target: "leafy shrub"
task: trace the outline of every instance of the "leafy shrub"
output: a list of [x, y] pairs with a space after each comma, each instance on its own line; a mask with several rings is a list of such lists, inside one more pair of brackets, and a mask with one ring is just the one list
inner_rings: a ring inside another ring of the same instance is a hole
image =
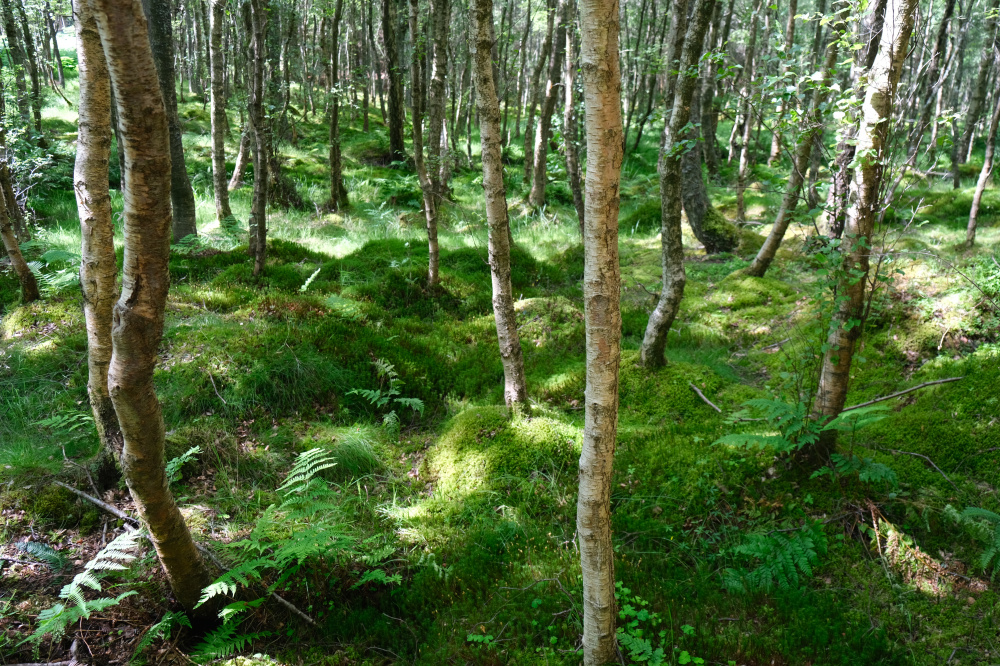
[[733, 553], [739, 558], [756, 565], [753, 569], [739, 568], [728, 568], [723, 574], [724, 587], [735, 592], [768, 592], [776, 588], [783, 589], [799, 586], [801, 575], [812, 576], [814, 566], [818, 561], [820, 555], [825, 554], [827, 547], [826, 537], [819, 522], [809, 521], [801, 528], [789, 533], [756, 533], [748, 535], [743, 543], [733, 549]]

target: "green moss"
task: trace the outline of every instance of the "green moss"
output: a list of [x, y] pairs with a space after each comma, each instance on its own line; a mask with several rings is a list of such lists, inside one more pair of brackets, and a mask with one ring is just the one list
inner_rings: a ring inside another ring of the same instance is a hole
[[711, 368], [686, 362], [671, 362], [662, 368], [652, 372], [638, 366], [638, 351], [625, 351], [622, 355], [619, 392], [621, 397], [620, 414], [623, 421], [628, 420], [649, 424], [651, 419], [662, 420], [691, 416], [708, 417], [716, 413], [697, 396], [689, 385], [694, 384], [707, 395], [714, 396], [725, 383]]
[[661, 203], [657, 197], [645, 200], [629, 213], [619, 218], [619, 232], [626, 235], [644, 235], [659, 232], [662, 220]]
[[24, 498], [31, 503], [29, 513], [40, 527], [65, 528], [78, 526], [84, 531], [89, 531], [99, 522], [99, 515], [93, 507], [82, 505], [76, 495], [62, 487], [54, 485], [45, 485], [32, 499]]
[[748, 257], [754, 255], [759, 251], [765, 240], [765, 237], [755, 232], [748, 228], [744, 227], [738, 230], [739, 236], [738, 253], [742, 256]]
[[714, 206], [709, 205], [702, 223], [703, 234], [710, 240], [706, 245], [706, 249], [712, 253], [733, 251], [742, 244], [742, 231], [729, 221]]
[[435, 478], [435, 496], [460, 498], [475, 491], [488, 488], [504, 476], [511, 475], [523, 478], [530, 476], [533, 472], [565, 468], [573, 464], [580, 455], [581, 431], [555, 419], [544, 417], [510, 419], [504, 407], [468, 407], [445, 424], [442, 436], [429, 452], [426, 461], [428, 473]]
[[746, 277], [739, 273], [735, 273], [722, 281], [707, 300], [709, 306], [722, 307], [728, 308], [733, 311], [770, 304], [774, 302], [782, 302], [796, 295], [796, 290], [791, 286], [777, 279], [769, 277], [758, 278], [754, 277]]

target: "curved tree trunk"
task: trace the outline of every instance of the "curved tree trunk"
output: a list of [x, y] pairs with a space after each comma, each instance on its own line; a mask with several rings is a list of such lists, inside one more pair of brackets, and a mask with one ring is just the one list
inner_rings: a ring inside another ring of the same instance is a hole
[[813, 92], [809, 113], [803, 120], [805, 124], [799, 135], [794, 156], [793, 164], [782, 202], [771, 230], [751, 264], [746, 270], [746, 274], [755, 277], [763, 277], [774, 259], [799, 202], [801, 191], [810, 162], [812, 152], [818, 137], [822, 135], [824, 110], [838, 51], [838, 34], [844, 28], [842, 23], [834, 28], [835, 38], [828, 47], [827, 55], [819, 88]]
[[107, 382], [124, 437], [122, 469], [140, 517], [148, 525], [150, 536], [177, 600], [188, 610], [193, 609], [210, 578], [167, 484], [164, 453], [164, 423], [152, 380], [162, 333], [169, 278], [168, 263], [171, 220], [169, 195], [171, 160], [167, 117], [147, 35], [146, 20], [138, 0], [89, 0], [98, 28], [118, 106], [126, 156], [124, 230], [125, 255], [122, 294], [114, 308], [112, 333], [113, 351]]
[[[868, 77], [868, 83], [857, 135], [857, 154], [865, 156], [856, 170], [842, 248], [842, 265], [837, 286], [838, 302], [831, 326], [823, 361], [813, 411], [817, 418], [827, 420], [838, 416], [845, 405], [854, 350], [864, 326], [872, 232], [881, 207], [880, 194], [888, 158], [886, 152], [890, 116], [895, 102], [897, 87], [914, 22], [917, 0], [888, 0], [879, 49]], [[836, 443], [836, 430], [823, 431], [820, 440], [808, 454], [815, 460], [827, 460]]]
[[998, 34], [998, 10], [1000, 10], [1000, 0], [992, 0], [985, 24], [983, 33], [985, 37], [982, 54], [979, 65], [976, 78], [972, 88], [968, 109], [965, 118], [965, 127], [955, 152], [960, 164], [964, 163], [973, 139], [976, 126], [979, 120], [989, 87], [988, 82], [989, 76], [996, 58], [995, 50]]
[[683, 47], [676, 50], [681, 53], [668, 124], [664, 129], [658, 165], [661, 203], [661, 255], [663, 278], [663, 287], [657, 304], [650, 316], [640, 350], [640, 362], [647, 370], [665, 365], [665, 349], [670, 328], [677, 314], [686, 282], [681, 226], [682, 216], [681, 166], [682, 162], [683, 135], [690, 119], [692, 101], [698, 80], [685, 74], [697, 67], [702, 54], [702, 45], [716, 0], [697, 0], [685, 35], [679, 37], [683, 42]]
[[160, 88], [166, 108], [170, 137], [171, 174], [172, 234], [174, 243], [189, 235], [196, 235], [196, 206], [193, 190], [186, 168], [176, 96], [171, 8], [169, 0], [143, 0], [143, 6], [149, 21], [149, 40], [155, 62]]
[[988, 130], [983, 166], [979, 176], [971, 207], [967, 229], [966, 244], [971, 248], [975, 242], [978, 214], [984, 191], [992, 173], [996, 149], [998, 126], [1000, 122], [1000, 94], [998, 94]]
[[483, 183], [488, 227], [488, 252], [493, 294], [493, 309], [505, 381], [504, 396], [507, 406], [513, 410], [529, 411], [524, 364], [517, 326], [511, 279], [508, 208], [503, 177], [502, 144], [499, 102], [493, 77], [492, 49], [494, 42], [492, 0], [476, 0], [470, 11], [470, 45], [473, 52], [482, 148]]
[[211, 99], [211, 125], [213, 184], [217, 220], [221, 222], [232, 215], [229, 199], [229, 188], [227, 182], [225, 158], [225, 136], [228, 125], [226, 114], [225, 73], [222, 51], [222, 41], [224, 29], [226, 5], [224, 0], [209, 0], [211, 8], [209, 47], [210, 51]]
[[524, 162], [523, 183], [528, 184], [532, 183], [532, 171], [534, 166], [533, 147], [535, 136], [534, 123], [536, 109], [540, 103], [540, 99], [542, 95], [540, 78], [547, 62], [551, 51], [555, 20], [555, 0], [546, 0], [546, 9], [547, 23], [546, 34], [541, 47], [536, 65], [532, 72], [530, 84], [527, 89], [528, 103], [524, 139]]
[[404, 143], [404, 132], [405, 116], [402, 84], [398, 61], [398, 50], [396, 36], [396, 0], [382, 0], [382, 23], [384, 42], [386, 70], [388, 79], [388, 116], [387, 121], [390, 144], [390, 154], [392, 161], [405, 162], [406, 158]]
[[547, 162], [548, 146], [551, 134], [551, 122], [558, 95], [558, 88], [562, 74], [566, 35], [566, 24], [564, 18], [565, 0], [560, 0], [556, 13], [558, 24], [555, 32], [545, 96], [541, 108], [534, 141], [532, 183], [528, 198], [529, 205], [539, 208], [545, 204], [545, 190], [547, 179]]
[[227, 186], [227, 191], [232, 191], [239, 188], [242, 184], [248, 162], [252, 160], [253, 129], [248, 126], [243, 129], [238, 150], [234, 164], [234, 170]]
[[581, 45], [581, 66], [583, 81], [588, 163], [586, 175], [586, 210], [584, 234], [584, 289], [586, 348], [586, 404], [582, 452], [580, 457], [577, 520], [583, 589], [583, 665], [602, 666], [617, 660], [615, 632], [617, 612], [614, 594], [615, 573], [610, 518], [611, 481], [617, 430], [621, 329], [618, 227], [620, 172], [623, 159], [623, 132], [621, 110], [621, 75], [619, 61], [619, 0], [582, 0], [580, 7]]
[[79, 109], [78, 134], [74, 182], [81, 229], [81, 261], [80, 276], [88, 344], [88, 395], [103, 450], [99, 469], [106, 485], [108, 467], [114, 472], [114, 461], [121, 458], [123, 443], [122, 435], [108, 387], [108, 376], [112, 353], [112, 317], [114, 304], [118, 296], [116, 283], [117, 267], [114, 245], [114, 232], [108, 180], [111, 139], [111, 83], [96, 23], [86, 6], [80, 6], [75, 19], [78, 41]]

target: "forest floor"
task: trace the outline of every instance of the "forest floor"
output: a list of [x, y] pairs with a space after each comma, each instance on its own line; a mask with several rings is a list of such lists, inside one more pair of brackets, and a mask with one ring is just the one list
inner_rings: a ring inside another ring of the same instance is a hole
[[[478, 169], [455, 170], [453, 202], [443, 208], [441, 288], [424, 289], [427, 253], [415, 175], [382, 165], [388, 138], [376, 113], [366, 134], [356, 113], [342, 113], [349, 210], [327, 214], [326, 130], [321, 118], [295, 118], [296, 145], [283, 144], [284, 167], [313, 207], [304, 211], [271, 210], [268, 269], [255, 281], [244, 244], [250, 185], [232, 193], [237, 226], [216, 224], [210, 188], [209, 117], [203, 101], [189, 97], [181, 106], [188, 166], [197, 193], [200, 240], [174, 247], [166, 329], [155, 380], [167, 424], [167, 459], [185, 457], [172, 487], [197, 538], [229, 562], [269, 505], [282, 503], [281, 485], [299, 452], [326, 448], [339, 464], [323, 473], [333, 498], [326, 509], [354, 546], [289, 568], [278, 591], [319, 623], [313, 628], [270, 600], [251, 608], [208, 648], [185, 629], [166, 638], [169, 589], [149, 549], [125, 571], [106, 575], [104, 595], [138, 592], [77, 624], [78, 655], [95, 663], [183, 664], [234, 649], [292, 664], [578, 664], [581, 594], [574, 511], [583, 414], [584, 362], [581, 246], [560, 154], [550, 152], [550, 205], [538, 212], [524, 208], [519, 148], [512, 146], [508, 182], [514, 238], [513, 279], [532, 410], [530, 417], [506, 418], [493, 317]], [[960, 516], [968, 506], [999, 512], [1000, 434], [1000, 263], [1000, 189], [987, 190], [976, 248], [961, 246], [981, 147], [957, 191], [942, 183], [907, 179], [882, 228], [883, 274], [896, 277], [875, 296], [848, 402], [853, 405], [932, 380], [962, 377], [882, 404], [881, 419], [841, 436], [842, 468], [819, 476], [773, 451], [715, 443], [728, 433], [775, 433], [769, 424], [732, 418], [752, 398], [795, 406], [813, 392], [827, 288], [816, 252], [811, 251], [812, 220], [804, 214], [766, 279], [741, 277], [753, 248], [709, 257], [686, 235], [687, 288], [662, 371], [639, 370], [637, 351], [660, 277], [655, 139], [652, 132], [623, 168], [620, 236], [624, 341], [612, 515], [621, 605], [635, 612], [623, 618], [625, 663], [812, 664], [988, 664], [1000, 661], [1000, 614], [988, 549], [1000, 547], [990, 521]], [[120, 522], [51, 482], [56, 478], [91, 493], [82, 467], [98, 447], [87, 407], [86, 337], [75, 275], [80, 236], [71, 184], [75, 113], [53, 100], [44, 121], [56, 151], [30, 197], [38, 232], [26, 251], [44, 276], [45, 300], [24, 307], [9, 269], [0, 273], [0, 555], [22, 561], [0, 563], [0, 662], [64, 660], [72, 637], [23, 644], [73, 574], [122, 528]], [[749, 214], [765, 234], [779, 202], [783, 167], [757, 168]], [[354, 389], [389, 389], [375, 362], [398, 371], [397, 396], [422, 400], [422, 413], [403, 403], [374, 408]], [[732, 218], [734, 198], [725, 169], [712, 200]], [[103, 498], [128, 511], [128, 494], [122, 484]], [[388, 582], [361, 578], [377, 568]]]

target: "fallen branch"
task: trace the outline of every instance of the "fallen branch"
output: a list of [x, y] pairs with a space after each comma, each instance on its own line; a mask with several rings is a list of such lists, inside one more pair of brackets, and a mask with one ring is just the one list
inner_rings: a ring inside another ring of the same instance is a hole
[[717, 412], [722, 413], [722, 410], [707, 398], [693, 383], [689, 382], [689, 385], [697, 394], [703, 401], [717, 411]]
[[844, 408], [842, 413], [892, 399], [918, 390], [929, 386], [947, 383], [957, 381], [965, 377], [954, 377], [952, 378], [943, 379], [923, 383], [905, 390], [882, 397], [877, 398], [863, 403]]
[[5, 556], [0, 556], [0, 561], [15, 563], [26, 564], [43, 564], [39, 562], [22, 558], [13, 557]]
[[883, 449], [895, 454], [903, 454], [921, 458], [925, 460], [928, 463], [937, 471], [954, 487], [956, 491], [960, 491], [957, 485], [926, 455], [913, 452], [910, 452], [892, 449]]
[[137, 526], [141, 524], [139, 520], [127, 514], [116, 507], [60, 481], [54, 481], [55, 484], [68, 490], [89, 501], [105, 511], [124, 521], [131, 523]]
[[[271, 598], [278, 602], [291, 612], [298, 616], [305, 621], [314, 626], [318, 626], [315, 620], [299, 609], [293, 604], [274, 592], [270, 593]], [[215, 554], [205, 546], [196, 543], [196, 548], [223, 572], [228, 572], [229, 570]]]

